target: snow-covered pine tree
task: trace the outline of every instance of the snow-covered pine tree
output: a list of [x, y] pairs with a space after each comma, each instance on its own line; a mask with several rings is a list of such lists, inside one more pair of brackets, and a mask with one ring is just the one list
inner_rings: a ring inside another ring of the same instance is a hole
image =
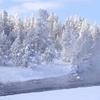
[[23, 49], [22, 45], [24, 37], [25, 37], [24, 30], [23, 31], [24, 27], [23, 29], [23, 24], [19, 17], [17, 16], [15, 20], [16, 20], [16, 22], [14, 26], [14, 31], [16, 35], [16, 37], [11, 46], [10, 51], [11, 54], [10, 55], [13, 63], [18, 66], [22, 65], [22, 61]]

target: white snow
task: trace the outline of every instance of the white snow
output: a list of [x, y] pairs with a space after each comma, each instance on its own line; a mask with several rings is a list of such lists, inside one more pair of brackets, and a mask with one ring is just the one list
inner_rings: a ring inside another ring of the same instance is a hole
[[100, 86], [93, 86], [95, 87], [80, 88], [71, 89], [59, 90], [52, 91], [42, 92], [33, 93], [21, 94], [8, 96], [4, 96], [0, 97], [0, 100], [100, 100]]
[[0, 67], [0, 82], [4, 83], [9, 82], [25, 81], [27, 80], [34, 79], [38, 79], [50, 77], [54, 77], [64, 75], [66, 75], [72, 71], [71, 67], [72, 66], [68, 64], [64, 65], [60, 64], [62, 65], [58, 64], [60, 65], [55, 64], [57, 65], [52, 64], [54, 65], [46, 65], [36, 66], [32, 68], [14, 67]]

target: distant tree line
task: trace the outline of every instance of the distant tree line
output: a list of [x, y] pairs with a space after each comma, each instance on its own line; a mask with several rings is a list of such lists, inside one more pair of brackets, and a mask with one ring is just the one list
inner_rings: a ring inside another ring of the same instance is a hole
[[24, 19], [22, 19], [18, 16], [13, 16], [9, 15], [6, 11], [0, 12], [0, 65], [6, 66], [10, 65], [14, 66], [18, 66], [29, 67], [35, 64], [51, 63], [55, 63], [56, 60], [61, 61], [66, 63], [70, 63], [74, 64], [78, 66], [82, 65], [85, 66], [85, 64], [89, 66], [94, 66], [93, 64], [98, 61], [95, 66], [99, 63], [100, 63], [100, 28], [95, 25], [89, 24], [85, 19], [78, 16], [72, 16], [68, 18], [67, 19], [64, 23], [64, 24], [61, 23], [57, 15], [53, 13], [48, 13], [48, 11], [46, 10], [40, 9], [38, 12], [38, 17], [36, 18], [33, 16], [28, 17]]

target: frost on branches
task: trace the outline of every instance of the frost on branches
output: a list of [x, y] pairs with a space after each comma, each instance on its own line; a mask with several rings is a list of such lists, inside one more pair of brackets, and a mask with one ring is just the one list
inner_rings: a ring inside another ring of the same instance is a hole
[[64, 24], [61, 24], [57, 15], [53, 13], [49, 13], [45, 10], [41, 9], [38, 12], [38, 16], [36, 19], [34, 16], [28, 17], [23, 20], [18, 16], [10, 16], [6, 11], [0, 12], [0, 65], [9, 66], [13, 65], [20, 66], [28, 67], [35, 64], [51, 63], [55, 63], [56, 60], [61, 61], [65, 63], [70, 63], [74, 65], [79, 69], [79, 73], [87, 68], [92, 70], [93, 69], [99, 69], [100, 61], [100, 28], [95, 25], [92, 25], [87, 22], [84, 18], [80, 18], [79, 16], [74, 16], [67, 18], [67, 19]]

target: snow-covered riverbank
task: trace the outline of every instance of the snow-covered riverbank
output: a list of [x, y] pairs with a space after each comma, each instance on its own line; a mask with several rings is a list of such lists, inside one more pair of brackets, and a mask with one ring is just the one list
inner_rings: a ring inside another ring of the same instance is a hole
[[70, 74], [68, 73], [72, 73], [72, 66], [68, 64], [64, 65], [64, 64], [62, 65], [58, 64], [60, 65], [56, 64], [58, 65], [43, 65], [31, 68], [24, 68], [18, 67], [20, 68], [16, 67], [0, 67], [0, 82], [3, 83], [10, 82], [14, 82], [25, 81], [35, 79], [40, 79], [54, 77], [65, 75]]

